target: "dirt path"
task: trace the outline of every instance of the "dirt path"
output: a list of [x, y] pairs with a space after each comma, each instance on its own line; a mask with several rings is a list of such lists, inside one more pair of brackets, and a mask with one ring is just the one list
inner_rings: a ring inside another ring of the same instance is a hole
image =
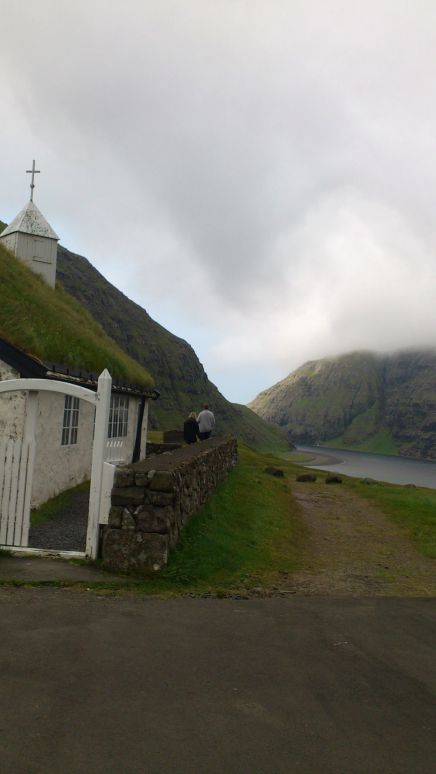
[[309, 533], [309, 548], [304, 569], [288, 579], [286, 586], [291, 593], [348, 596], [436, 596], [436, 562], [419, 554], [405, 534], [372, 504], [339, 485], [298, 483], [293, 486], [293, 493], [302, 510], [303, 519]]

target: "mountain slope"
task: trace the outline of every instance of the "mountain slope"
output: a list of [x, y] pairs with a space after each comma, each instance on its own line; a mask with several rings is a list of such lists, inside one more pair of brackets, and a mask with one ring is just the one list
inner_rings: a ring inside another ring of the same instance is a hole
[[151, 373], [161, 394], [160, 399], [153, 404], [151, 420], [154, 426], [169, 429], [180, 428], [188, 413], [200, 409], [204, 402], [208, 402], [216, 415], [218, 428], [224, 431], [233, 432], [250, 444], [265, 448], [269, 447], [286, 446], [285, 436], [277, 427], [263, 420], [246, 407], [229, 403], [209, 380], [192, 347], [185, 341], [172, 334], [156, 322], [138, 305], [129, 299], [106, 280], [91, 264], [87, 259], [59, 246], [57, 278], [68, 292], [83, 304], [104, 329], [106, 333], [118, 343], [121, 348]]
[[351, 448], [402, 454], [415, 457], [436, 458], [436, 349], [406, 351], [384, 356], [369, 352], [360, 352], [306, 363], [280, 382], [261, 393], [249, 406], [261, 417], [274, 422], [285, 429], [289, 439], [295, 443], [323, 443]]

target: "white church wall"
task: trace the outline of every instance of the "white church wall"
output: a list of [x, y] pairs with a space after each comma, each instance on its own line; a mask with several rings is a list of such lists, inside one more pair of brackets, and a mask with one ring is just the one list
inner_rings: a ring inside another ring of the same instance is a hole
[[79, 423], [77, 437], [77, 443], [72, 445], [61, 445], [65, 399], [65, 395], [40, 392], [39, 397], [36, 430], [36, 442], [35, 459], [32, 492], [32, 507], [36, 507], [42, 503], [63, 491], [79, 484], [88, 479], [90, 474], [94, 419], [94, 406], [81, 400], [79, 406]]
[[[79, 402], [79, 421], [77, 437], [77, 444], [62, 446], [62, 432], [65, 400], [65, 396], [40, 392], [36, 432], [36, 445], [34, 474], [32, 490], [32, 507], [36, 507], [65, 490], [73, 487], [90, 478], [93, 435], [94, 427], [94, 407], [84, 401]], [[139, 405], [139, 399], [130, 396], [129, 400], [128, 435], [122, 438], [122, 462], [131, 462], [135, 444]]]
[[[38, 398], [36, 433], [36, 445], [31, 505], [36, 507], [65, 490], [75, 486], [90, 478], [92, 448], [94, 425], [94, 406], [80, 400], [77, 444], [62, 445], [62, 434], [65, 400], [65, 395], [40, 392]], [[23, 391], [0, 395], [0, 438], [4, 437], [16, 439], [23, 437], [26, 409], [27, 393]], [[139, 398], [129, 396], [128, 426], [127, 435], [122, 437], [121, 460], [127, 464], [131, 462], [135, 445], [140, 402]], [[146, 401], [142, 427], [140, 458], [144, 459], [147, 433], [148, 413], [148, 401]], [[0, 380], [19, 378], [19, 373], [0, 359]]]
[[16, 246], [14, 251], [26, 265], [34, 271], [42, 276], [51, 287], [55, 288], [57, 255], [57, 244], [56, 240], [24, 233], [18, 232]]
[[[23, 392], [14, 392], [0, 395], [0, 438], [4, 437], [16, 439], [22, 437], [23, 433], [25, 413], [26, 399], [27, 393]], [[15, 379], [19, 378], [19, 373], [1, 360], [0, 361], [0, 381]]]

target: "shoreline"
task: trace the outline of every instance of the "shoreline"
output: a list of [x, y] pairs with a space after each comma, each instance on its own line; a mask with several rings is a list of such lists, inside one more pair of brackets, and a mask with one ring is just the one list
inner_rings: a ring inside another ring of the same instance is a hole
[[332, 457], [332, 455], [322, 454], [316, 454], [315, 456], [310, 458], [307, 462], [303, 462], [302, 465], [312, 468], [321, 465], [339, 465], [343, 464], [346, 460], [342, 460], [338, 457]]
[[[305, 462], [300, 463], [306, 467], [313, 467], [329, 465], [334, 465], [343, 464], [344, 460], [338, 457], [332, 456], [333, 455], [315, 453], [310, 459]], [[308, 454], [312, 453], [296, 446], [296, 450]]]
[[379, 455], [348, 450], [339, 450], [326, 448], [324, 454], [324, 449], [301, 446], [296, 449], [306, 456], [306, 461], [299, 464], [306, 469], [334, 472], [356, 478], [370, 479], [383, 482], [401, 485], [413, 484], [420, 487], [436, 489], [436, 462], [396, 456]]

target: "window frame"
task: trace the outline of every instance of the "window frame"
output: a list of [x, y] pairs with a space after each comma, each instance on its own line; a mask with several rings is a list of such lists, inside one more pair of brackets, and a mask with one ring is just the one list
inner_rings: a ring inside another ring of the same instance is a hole
[[64, 406], [63, 419], [61, 437], [61, 445], [62, 447], [77, 445], [78, 443], [79, 416], [80, 406], [80, 399], [69, 395], [65, 395]]
[[129, 396], [120, 394], [112, 394], [110, 406], [108, 428], [108, 439], [119, 439], [127, 437], [128, 433], [129, 415]]

